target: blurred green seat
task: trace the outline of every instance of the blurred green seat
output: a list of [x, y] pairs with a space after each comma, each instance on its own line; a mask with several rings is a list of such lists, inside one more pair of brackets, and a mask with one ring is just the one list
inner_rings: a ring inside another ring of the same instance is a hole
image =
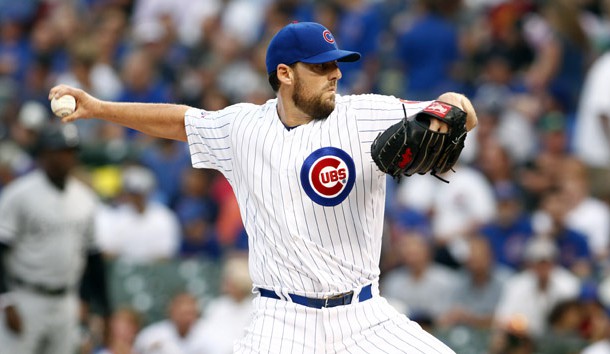
[[218, 295], [220, 291], [221, 273], [221, 265], [217, 262], [201, 259], [180, 259], [171, 261], [148, 264], [135, 264], [119, 260], [108, 260], [106, 263], [111, 305], [112, 309], [123, 307], [133, 308], [142, 314], [145, 323], [150, 323], [165, 318], [167, 305], [172, 296], [181, 291], [187, 291], [199, 298], [202, 306], [210, 300]]
[[433, 334], [440, 340], [447, 345], [457, 353], [462, 354], [488, 354], [489, 344], [491, 336], [491, 332], [487, 330], [481, 330], [465, 326], [454, 326], [454, 327], [443, 329], [436, 329]]

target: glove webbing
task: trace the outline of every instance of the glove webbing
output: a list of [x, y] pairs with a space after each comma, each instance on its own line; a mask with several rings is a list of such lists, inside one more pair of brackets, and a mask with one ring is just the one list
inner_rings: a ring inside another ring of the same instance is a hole
[[[437, 165], [437, 162], [440, 157], [439, 151], [434, 147], [443, 146], [444, 142], [447, 137], [445, 134], [431, 132], [430, 130], [426, 130], [422, 140], [427, 146], [420, 146], [418, 154], [424, 154], [423, 158], [420, 159], [419, 165], [413, 167], [414, 170], [429, 170], [433, 168], [433, 166]], [[436, 157], [428, 159], [428, 154]], [[415, 124], [420, 124], [419, 122], [415, 122]], [[412, 174], [407, 174], [405, 175], [409, 176]], [[416, 155], [415, 159], [419, 158]]]

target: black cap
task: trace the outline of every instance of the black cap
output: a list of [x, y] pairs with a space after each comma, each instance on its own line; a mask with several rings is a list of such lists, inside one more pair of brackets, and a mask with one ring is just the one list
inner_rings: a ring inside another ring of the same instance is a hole
[[72, 149], [77, 149], [80, 144], [80, 140], [77, 127], [72, 124], [49, 123], [40, 132], [37, 145], [38, 151], [48, 151]]

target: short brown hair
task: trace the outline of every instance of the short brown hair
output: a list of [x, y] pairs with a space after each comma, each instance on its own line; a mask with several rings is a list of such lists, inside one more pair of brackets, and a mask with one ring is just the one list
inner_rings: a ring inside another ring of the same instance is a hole
[[273, 91], [277, 93], [279, 89], [280, 85], [280, 82], [277, 76], [277, 71], [273, 71], [273, 72], [269, 74], [268, 79], [269, 84], [270, 84]]
[[[280, 86], [280, 82], [277, 76], [277, 70], [276, 70], [272, 72], [271, 72], [268, 77], [268, 81], [272, 88], [274, 92], [278, 93]], [[296, 63], [291, 64], [287, 65], [291, 68], [294, 68], [298, 62]]]

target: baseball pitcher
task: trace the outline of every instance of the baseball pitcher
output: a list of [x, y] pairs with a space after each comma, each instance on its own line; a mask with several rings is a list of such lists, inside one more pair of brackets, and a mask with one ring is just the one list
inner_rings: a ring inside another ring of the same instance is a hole
[[61, 85], [50, 90], [50, 98], [68, 94], [76, 96], [76, 111], [62, 120], [67, 122], [83, 118], [96, 117], [139, 130], [149, 135], [189, 142], [193, 167], [218, 169], [232, 185], [239, 203], [242, 219], [249, 236], [250, 270], [256, 293], [254, 315], [244, 338], [235, 344], [236, 353], [454, 353], [450, 349], [393, 308], [380, 296], [378, 288], [380, 251], [384, 216], [385, 172], [397, 177], [419, 173], [439, 174], [450, 170], [459, 155], [467, 131], [476, 125], [476, 115], [469, 100], [460, 94], [445, 93], [433, 101], [413, 102], [375, 94], [344, 96], [337, 94], [337, 85], [342, 73], [337, 63], [358, 60], [361, 54], [339, 49], [331, 32], [319, 23], [292, 23], [278, 32], [269, 44], [266, 61], [270, 84], [277, 95], [263, 105], [235, 104], [219, 111], [210, 111], [178, 105], [103, 102], [80, 90]]

